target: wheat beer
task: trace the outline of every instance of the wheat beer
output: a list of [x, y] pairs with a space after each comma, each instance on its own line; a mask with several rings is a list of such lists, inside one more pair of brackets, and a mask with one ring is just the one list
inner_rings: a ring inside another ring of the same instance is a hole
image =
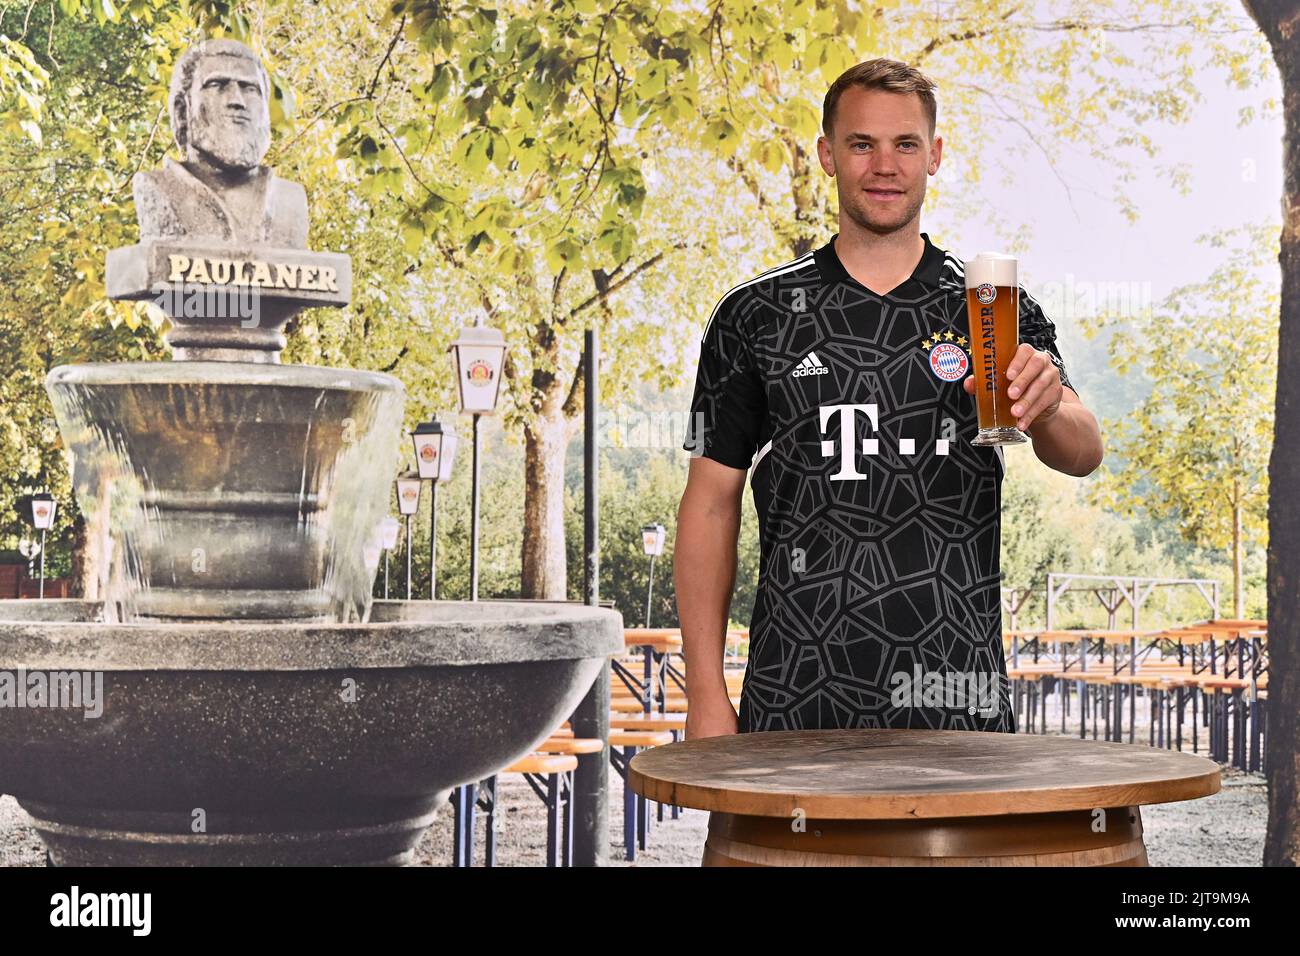
[[1013, 257], [992, 253], [981, 253], [965, 263], [965, 278], [979, 431], [971, 444], [979, 446], [1023, 443], [1029, 439], [1016, 427], [1017, 417], [1010, 411], [1014, 401], [1007, 396], [1007, 371], [1018, 347], [1018, 299], [1017, 260]]

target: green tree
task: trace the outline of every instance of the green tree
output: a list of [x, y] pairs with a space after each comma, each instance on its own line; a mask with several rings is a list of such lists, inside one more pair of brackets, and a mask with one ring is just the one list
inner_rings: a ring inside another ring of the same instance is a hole
[[[1150, 395], [1128, 416], [1106, 422], [1103, 430], [1123, 465], [1094, 486], [1097, 501], [1118, 514], [1131, 516], [1141, 511], [1177, 526], [1185, 539], [1196, 546], [1228, 550], [1232, 567], [1233, 617], [1244, 616], [1243, 572], [1246, 548], [1267, 545], [1268, 460], [1273, 438], [1273, 401], [1276, 384], [1278, 295], [1276, 277], [1267, 267], [1276, 259], [1278, 238], [1271, 226], [1236, 230], [1204, 240], [1230, 252], [1225, 262], [1203, 281], [1176, 289], [1151, 315], [1126, 319], [1109, 342], [1112, 362], [1120, 376], [1134, 372], [1151, 383]], [[1114, 318], [1101, 317], [1096, 326], [1116, 325]]]
[[1271, 689], [1275, 719], [1269, 731], [1269, 819], [1263, 861], [1266, 866], [1300, 865], [1300, 785], [1296, 755], [1300, 752], [1300, 662], [1296, 661], [1300, 638], [1300, 616], [1295, 598], [1300, 577], [1300, 458], [1294, 451], [1300, 444], [1300, 46], [1295, 35], [1300, 18], [1300, 3], [1295, 0], [1242, 0], [1269, 43], [1282, 82], [1285, 111], [1283, 219], [1278, 259], [1281, 270], [1281, 285], [1278, 383], [1276, 401], [1276, 430], [1268, 477], [1275, 493], [1269, 504], [1270, 548], [1268, 558]]
[[[1092, 502], [1089, 488], [1102, 479], [1094, 477], [1083, 483], [1047, 468], [1034, 459], [1018, 459], [1010, 465], [1002, 486], [1002, 565], [1006, 586], [1030, 591], [1019, 611], [1017, 623], [1021, 628], [1046, 625], [1045, 586], [1048, 572], [1127, 577], [1201, 578], [1218, 581], [1227, 594], [1232, 582], [1232, 566], [1222, 551], [1202, 550], [1189, 545], [1177, 552], [1169, 550], [1162, 539], [1134, 520], [1111, 513]], [[1175, 625], [1206, 618], [1210, 612], [1199, 591], [1189, 586], [1155, 588], [1143, 602], [1140, 621], [1143, 628]], [[1106, 627], [1109, 623], [1104, 607], [1091, 592], [1074, 592], [1057, 604], [1054, 627]], [[1256, 549], [1244, 587], [1246, 615], [1263, 616], [1265, 589], [1258, 571], [1263, 554]], [[1116, 627], [1128, 626], [1127, 605], [1118, 612]]]
[[[6, 51], [0, 86], [8, 140], [64, 139], [69, 186], [89, 192], [59, 232], [42, 235], [70, 264], [16, 273], [41, 280], [42, 309], [13, 314], [62, 338], [71, 306], [85, 322], [126, 324], [124, 348], [157, 351], [158, 315], [103, 302], [100, 270], [106, 249], [133, 240], [129, 177], [168, 150], [164, 85], [178, 51], [205, 33], [235, 35], [263, 52], [273, 76], [276, 141], [271, 160], [306, 186], [313, 203], [312, 245], [350, 252], [358, 280], [352, 308], [304, 314], [292, 329], [286, 360], [338, 363], [393, 372], [409, 386], [409, 422], [451, 402], [443, 352], [457, 325], [477, 314], [502, 327], [510, 345], [505, 422], [523, 433], [526, 452], [525, 516], [521, 564], [526, 594], [563, 596], [563, 458], [581, 411], [582, 334], [592, 322], [601, 325], [605, 395], [614, 400], [638, 381], [662, 380], [722, 290], [778, 255], [801, 253], [831, 228], [830, 189], [810, 162], [824, 85], [853, 61], [883, 53], [914, 59], [940, 79], [948, 137], [972, 141], [993, 122], [1008, 148], [984, 155], [972, 150], [935, 197], [976, 208], [980, 175], [1024, 151], [1082, 143], [1121, 173], [1133, 156], [1148, 162], [1147, 120], [1180, 120], [1195, 100], [1199, 64], [1176, 38], [1200, 37], [1237, 84], [1251, 83], [1262, 55], [1255, 34], [1220, 3], [1191, 14], [1177, 4], [1059, 2], [1048, 19], [1022, 8], [959, 0], [939, 10], [886, 1], [864, 10], [828, 0], [777, 10], [738, 0], [667, 10], [651, 0], [515, 0], [483, 5], [399, 0], [378, 9], [365, 4], [146, 0], [59, 0], [57, 7], [27, 7], [28, 29]], [[75, 74], [64, 68], [59, 46], [73, 37], [130, 62], [89, 61]], [[51, 450], [43, 411], [21, 428], [24, 442]], [[1140, 37], [1150, 55], [1135, 56], [1107, 37]], [[40, 210], [21, 205], [22, 225], [41, 221]]]
[[[169, 26], [153, 18], [155, 4], [132, 4], [125, 20], [94, 17], [67, 0], [56, 10], [52, 5], [9, 6], [0, 15], [0, 32], [12, 35], [0, 44], [8, 61], [0, 70], [0, 101], [4, 106], [0, 137], [0, 202], [7, 238], [0, 250], [0, 404], [4, 411], [0, 436], [0, 546], [13, 546], [29, 525], [14, 509], [18, 497], [45, 488], [58, 498], [57, 522], [48, 542], [51, 558], [72, 547], [74, 584], [86, 577], [82, 551], [74, 546], [83, 536], [83, 521], [72, 499], [60, 438], [42, 385], [49, 368], [69, 362], [160, 358], [164, 353], [143, 309], [116, 306], [103, 300], [102, 272], [105, 249], [133, 241], [135, 228], [129, 203], [131, 175], [149, 153], [156, 128], [155, 91], [159, 84], [155, 34], [166, 34]], [[92, 21], [79, 28], [76, 18]]]
[[[472, 292], [459, 311], [478, 310], [507, 334], [510, 417], [524, 431], [527, 456], [522, 574], [526, 594], [563, 594], [562, 480], [565, 452], [581, 412], [582, 333], [595, 321], [607, 339], [610, 397], [663, 367], [651, 343], [666, 338], [680, 350], [733, 274], [691, 283], [684, 309], [654, 296], [719, 249], [699, 224], [738, 214], [717, 204], [701, 218], [671, 218], [691, 194], [690, 178], [712, 181], [716, 161], [748, 191], [777, 247], [798, 256], [831, 227], [830, 189], [811, 162], [824, 86], [851, 62], [881, 53], [905, 55], [934, 72], [944, 89], [949, 136], [972, 141], [993, 121], [1008, 150], [966, 156], [955, 186], [934, 193], [974, 211], [981, 204], [974, 186], [991, 165], [1013, 171], [1026, 151], [1081, 143], [1118, 172], [1116, 200], [1132, 211], [1123, 172], [1135, 156], [1146, 161], [1158, 144], [1142, 130], [1152, 120], [1180, 121], [1196, 100], [1197, 61], [1170, 36], [1202, 38], [1236, 83], [1248, 84], [1264, 61], [1263, 47], [1241, 15], [1222, 3], [1192, 15], [1175, 3], [1145, 4], [1135, 19], [1129, 3], [1060, 3], [1057, 18], [1044, 20], [1020, 8], [958, 1], [937, 12], [888, 2], [864, 12], [841, 2], [815, 2], [779, 11], [736, 0], [677, 10], [644, 0], [501, 3], [460, 7], [416, 0], [392, 4], [386, 18], [392, 37], [351, 96], [318, 102], [335, 120], [341, 154], [353, 160], [365, 196], [398, 198], [406, 206], [399, 227], [409, 255], [431, 254], [440, 267], [465, 274]], [[1107, 39], [1119, 35], [1144, 39], [1141, 55]], [[664, 305], [660, 322], [648, 324], [641, 303]], [[1113, 137], [1117, 116], [1127, 133]]]

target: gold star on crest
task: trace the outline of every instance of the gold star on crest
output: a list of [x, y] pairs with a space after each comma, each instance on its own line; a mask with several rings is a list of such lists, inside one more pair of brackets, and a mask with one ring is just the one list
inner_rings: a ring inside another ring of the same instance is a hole
[[954, 333], [951, 331], [947, 331], [944, 335], [944, 339], [950, 341], [954, 339]]
[[967, 339], [963, 336], [959, 336], [956, 341], [958, 345], [964, 347], [967, 343]]

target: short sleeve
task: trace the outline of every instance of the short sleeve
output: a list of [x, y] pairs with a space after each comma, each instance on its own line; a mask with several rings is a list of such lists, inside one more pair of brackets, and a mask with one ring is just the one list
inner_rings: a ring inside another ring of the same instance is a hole
[[1056, 343], [1056, 331], [1054, 323], [1047, 317], [1039, 303], [1021, 285], [1018, 296], [1020, 305], [1018, 318], [1019, 338], [1022, 343], [1028, 343], [1036, 349], [1046, 351], [1059, 374], [1062, 385], [1078, 392], [1069, 379], [1065, 365]]
[[734, 468], [748, 469], [757, 447], [757, 441], [767, 410], [764, 386], [742, 315], [747, 298], [743, 293], [731, 293], [719, 302], [708, 322], [702, 341], [694, 391], [683, 449], [695, 456], [704, 456]]

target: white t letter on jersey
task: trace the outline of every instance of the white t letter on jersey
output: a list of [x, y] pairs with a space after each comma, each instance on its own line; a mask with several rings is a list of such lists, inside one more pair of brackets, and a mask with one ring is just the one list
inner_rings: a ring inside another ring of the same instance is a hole
[[[833, 416], [838, 414], [840, 429], [840, 469], [830, 476], [830, 480], [860, 480], [867, 476], [857, 470], [855, 462], [855, 450], [857, 446], [857, 437], [855, 424], [856, 412], [860, 410], [867, 414], [873, 431], [878, 427], [877, 405], [873, 403], [819, 406], [820, 430], [825, 435], [828, 423]], [[823, 457], [832, 457], [835, 453], [835, 442], [831, 440], [821, 440], [821, 453]], [[868, 440], [864, 440], [864, 449]]]

